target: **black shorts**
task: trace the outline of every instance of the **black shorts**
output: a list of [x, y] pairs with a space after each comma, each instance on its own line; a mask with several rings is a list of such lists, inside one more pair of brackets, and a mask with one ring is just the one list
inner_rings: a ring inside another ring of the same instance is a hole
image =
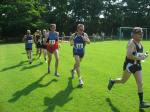
[[47, 49], [47, 46], [45, 45], [41, 45], [41, 48], [46, 49]]
[[133, 73], [133, 74], [137, 71], [141, 71], [142, 70], [141, 63], [138, 63], [136, 64], [124, 62], [123, 70], [127, 70], [129, 72]]
[[41, 48], [41, 44], [37, 43], [36, 46], [36, 48]]
[[33, 49], [31, 48], [25, 48], [26, 51], [31, 50]]

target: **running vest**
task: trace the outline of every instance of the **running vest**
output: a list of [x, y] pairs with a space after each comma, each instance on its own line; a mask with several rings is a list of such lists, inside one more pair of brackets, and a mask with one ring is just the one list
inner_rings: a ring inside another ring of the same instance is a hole
[[[140, 44], [141, 47], [140, 48], [136, 42], [134, 42], [134, 43], [136, 47], [136, 51], [132, 53], [134, 54], [132, 55], [137, 55], [137, 53], [143, 53], [143, 46]], [[140, 60], [132, 60], [127, 58], [127, 55], [126, 57], [126, 62], [132, 63], [137, 64], [135, 63], [140, 63]]]
[[26, 38], [25, 42], [26, 40], [26, 47], [28, 48], [32, 48], [32, 42], [33, 44], [32, 40], [32, 36], [31, 35], [27, 35]]
[[42, 36], [41, 43], [43, 46], [45, 37], [43, 34]]
[[55, 32], [49, 32], [48, 39], [47, 40], [51, 46], [52, 45], [53, 45], [57, 43], [58, 41], [58, 34]]
[[41, 43], [41, 40], [40, 35], [36, 35], [36, 41], [37, 43]]
[[[73, 39], [74, 44], [73, 49], [74, 53], [80, 53], [78, 54], [83, 53], [84, 53], [86, 43], [85, 42], [81, 36], [77, 35], [77, 33], [76, 33]], [[84, 36], [84, 33], [81, 35]]]

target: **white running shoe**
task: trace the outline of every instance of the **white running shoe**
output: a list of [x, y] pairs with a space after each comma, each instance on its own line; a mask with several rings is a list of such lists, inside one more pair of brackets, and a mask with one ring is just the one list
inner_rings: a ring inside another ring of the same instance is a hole
[[79, 79], [79, 86], [81, 86], [82, 87], [84, 83], [82, 79]]

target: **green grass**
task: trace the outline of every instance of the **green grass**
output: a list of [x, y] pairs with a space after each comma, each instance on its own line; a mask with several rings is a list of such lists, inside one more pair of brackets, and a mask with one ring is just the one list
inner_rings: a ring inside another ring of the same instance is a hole
[[[107, 84], [110, 77], [114, 78], [120, 76], [122, 72], [122, 66], [124, 61], [127, 41], [108, 41], [104, 42], [100, 42], [92, 43], [86, 46], [86, 53], [84, 58], [81, 64], [81, 74], [83, 78], [85, 84], [83, 88], [77, 88], [78, 83], [77, 74], [74, 80], [70, 80], [70, 70], [74, 62], [72, 54], [72, 49], [69, 45], [69, 43], [62, 43], [60, 50], [60, 63], [59, 70], [61, 75], [60, 79], [54, 76], [54, 56], [51, 64], [51, 74], [46, 74], [47, 70], [47, 65], [48, 64], [44, 63], [44, 58], [37, 60], [35, 54], [35, 49], [33, 50], [35, 59], [31, 65], [28, 64], [26, 56], [24, 49], [24, 44], [1, 44], [0, 47], [0, 112], [138, 112], [138, 100], [136, 84], [133, 76], [132, 75], [125, 85], [115, 85], [111, 92], [107, 90]], [[144, 99], [150, 103], [150, 88], [149, 84], [150, 76], [150, 57], [143, 64], [143, 75], [144, 89], [145, 93]], [[150, 41], [144, 41], [143, 44], [146, 50], [150, 51]], [[150, 112], [150, 109], [145, 109], [145, 112]]]

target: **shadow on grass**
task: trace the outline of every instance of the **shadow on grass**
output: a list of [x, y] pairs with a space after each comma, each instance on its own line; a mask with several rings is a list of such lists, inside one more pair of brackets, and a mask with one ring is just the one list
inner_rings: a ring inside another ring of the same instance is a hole
[[[9, 70], [14, 69], [18, 67], [20, 67], [24, 65], [29, 65], [28, 61], [26, 60], [27, 61], [22, 61], [15, 65], [4, 68], [0, 70], [0, 72], [3, 72]], [[23, 67], [21, 70], [32, 68], [36, 67], [44, 63], [40, 62], [39, 64], [30, 66], [28, 67]], [[36, 58], [33, 58], [33, 62], [35, 59]]]
[[29, 66], [25, 66], [19, 71], [21, 71], [34, 68], [39, 66], [43, 64], [43, 62], [39, 62], [41, 63], [38, 63], [34, 65]]
[[111, 98], [106, 98], [106, 101], [110, 107], [112, 111], [113, 112], [120, 112], [120, 110], [119, 110], [113, 105], [111, 100], [109, 99]]
[[[27, 55], [27, 53], [25, 52], [23, 52], [20, 54]], [[34, 53], [31, 55], [35, 56], [37, 54]]]
[[36, 81], [30, 84], [26, 87], [21, 90], [17, 91], [13, 94], [12, 98], [8, 100], [8, 102], [12, 102], [10, 103], [17, 101], [21, 96], [25, 96], [29, 94], [34, 90], [38, 88], [46, 87], [47, 86], [54, 82], [58, 82], [56, 81], [58, 80], [54, 79], [50, 81], [45, 84], [40, 84], [40, 83], [44, 78], [47, 74], [48, 76], [48, 73], [46, 73], [42, 76]]
[[1, 69], [0, 72], [2, 72], [12, 69], [19, 67], [23, 65], [26, 65], [28, 61], [22, 61], [20, 62], [16, 65], [11, 66]]
[[68, 102], [73, 99], [73, 97], [69, 97], [69, 96], [73, 90], [74, 89], [76, 88], [73, 88], [72, 83], [72, 78], [69, 78], [68, 84], [65, 90], [58, 92], [55, 96], [51, 98], [47, 97], [44, 98], [44, 105], [47, 106], [47, 110], [46, 108], [43, 112], [54, 112], [55, 111], [55, 107], [58, 106], [62, 107], [62, 106]]
[[139, 112], [145, 112], [145, 110], [143, 109], [139, 109]]

